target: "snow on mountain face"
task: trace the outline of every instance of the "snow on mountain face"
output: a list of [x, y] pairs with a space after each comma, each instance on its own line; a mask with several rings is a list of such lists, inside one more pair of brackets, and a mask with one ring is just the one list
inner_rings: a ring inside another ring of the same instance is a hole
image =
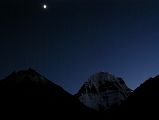
[[131, 90], [127, 87], [125, 83], [122, 79], [122, 78], [115, 77], [115, 76], [109, 73], [105, 72], [100, 72], [93, 75], [89, 78], [87, 82], [84, 83], [84, 84], [76, 95], [81, 102], [85, 105], [91, 108], [98, 110], [105, 110], [110, 108], [111, 107], [120, 105], [122, 101], [126, 99]]

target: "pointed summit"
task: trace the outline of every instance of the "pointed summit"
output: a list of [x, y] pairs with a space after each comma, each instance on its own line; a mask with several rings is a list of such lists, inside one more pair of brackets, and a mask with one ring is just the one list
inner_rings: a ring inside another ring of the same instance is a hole
[[31, 68], [26, 69], [28, 70], [23, 70], [16, 72], [14, 72], [5, 78], [5, 82], [6, 80], [16, 84], [23, 83], [27, 83], [27, 82], [29, 83], [30, 82], [38, 84], [44, 84], [50, 82], [50, 81], [43, 76], [41, 75], [33, 69]]
[[114, 75], [108, 72], [99, 72], [97, 73], [92, 75], [84, 84], [76, 95], [81, 102], [87, 106], [94, 109], [99, 110], [105, 110], [110, 108], [114, 106], [119, 106], [123, 100], [124, 101], [127, 98], [130, 91], [130, 90], [126, 85], [122, 78], [115, 77]]
[[[25, 111], [27, 114], [31, 115], [31, 113], [35, 113], [39, 116], [44, 114], [45, 115], [52, 115], [52, 113], [63, 114], [66, 112], [72, 112], [79, 113], [79, 114], [90, 110], [82, 104], [81, 105], [80, 101], [73, 96], [67, 92], [61, 87], [48, 80], [48, 79], [41, 75], [33, 69], [29, 68], [29, 69], [16, 72], [14, 72], [3, 80], [0, 80], [0, 110], [3, 111], [3, 109], [11, 110], [8, 112], [11, 113], [15, 111], [16, 113], [20, 113]], [[15, 107], [18, 110], [14, 110]]]

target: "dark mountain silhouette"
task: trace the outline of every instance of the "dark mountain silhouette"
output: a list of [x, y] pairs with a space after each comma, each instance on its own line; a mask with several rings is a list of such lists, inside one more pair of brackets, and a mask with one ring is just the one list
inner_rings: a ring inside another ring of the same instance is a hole
[[46, 118], [57, 119], [55, 118], [61, 119], [65, 118], [66, 119], [105, 119], [109, 120], [120, 119], [124, 119], [126, 120], [131, 118], [135, 119], [152, 117], [151, 118], [159, 117], [157, 113], [159, 106], [159, 76], [154, 77], [147, 80], [132, 92], [126, 100], [122, 102], [120, 106], [104, 111], [97, 112], [85, 106], [74, 96], [65, 91], [64, 89], [48, 80], [48, 79], [38, 73], [32, 69], [20, 71], [18, 72], [14, 72], [10, 75], [0, 81], [0, 118], [3, 117], [7, 118], [8, 117], [12, 117], [12, 119], [16, 117], [33, 119], [37, 119], [41, 118], [46, 119]]
[[53, 83], [32, 69], [28, 69], [23, 71], [15, 72], [10, 75], [4, 79], [0, 81], [0, 111], [2, 111], [0, 114], [2, 115], [7, 114], [7, 116], [11, 115], [12, 114], [16, 116], [18, 113], [18, 115], [31, 116], [33, 115], [39, 117], [37, 118], [46, 116], [49, 117], [53, 117], [58, 116], [58, 118], [63, 117], [64, 117], [65, 113], [67, 113], [67, 118], [69, 118], [73, 117], [73, 113], [80, 116], [80, 115], [84, 115], [92, 112], [93, 111], [82, 104], [73, 96], [67, 92], [59, 86]]
[[[137, 88], [133, 91], [126, 101], [118, 108], [114, 110], [110, 111], [112, 112], [108, 111], [108, 112], [112, 119], [129, 119], [129, 118], [133, 119], [137, 119], [142, 118], [142, 119], [147, 118], [152, 118], [150, 119], [158, 118], [159, 99], [159, 76], [155, 76], [157, 77], [151, 78], [147, 80]], [[130, 117], [127, 117], [128, 116]]]

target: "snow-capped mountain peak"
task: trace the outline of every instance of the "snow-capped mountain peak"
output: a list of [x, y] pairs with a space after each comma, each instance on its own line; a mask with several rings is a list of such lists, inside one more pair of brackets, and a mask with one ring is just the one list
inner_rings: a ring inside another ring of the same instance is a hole
[[114, 75], [108, 72], [98, 72], [100, 73], [93, 74], [84, 84], [76, 95], [81, 102], [87, 106], [97, 110], [105, 110], [111, 108], [111, 107], [120, 105], [122, 101], [126, 99], [127, 98], [130, 91], [130, 90], [126, 85], [122, 78], [115, 77]]

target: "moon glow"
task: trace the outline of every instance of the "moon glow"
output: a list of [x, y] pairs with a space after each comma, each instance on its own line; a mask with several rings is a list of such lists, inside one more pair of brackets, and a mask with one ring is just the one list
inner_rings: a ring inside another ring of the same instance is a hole
[[45, 3], [43, 6], [44, 9], [47, 9], [47, 5]]

